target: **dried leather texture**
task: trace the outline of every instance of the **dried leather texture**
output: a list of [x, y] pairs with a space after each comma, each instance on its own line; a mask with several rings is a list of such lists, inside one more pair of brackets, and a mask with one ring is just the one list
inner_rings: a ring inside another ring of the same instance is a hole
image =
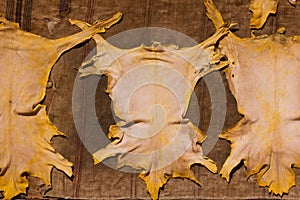
[[[231, 152], [220, 172], [225, 179], [229, 181], [232, 170], [242, 161], [246, 169], [247, 177], [257, 174], [257, 181], [260, 186], [267, 186], [272, 193], [282, 195], [288, 192], [291, 187], [295, 185], [295, 177], [293, 167], [300, 167], [300, 154], [299, 139], [300, 133], [299, 110], [300, 100], [299, 95], [300, 87], [299, 83], [300, 73], [300, 43], [299, 36], [291, 37], [285, 37], [281, 31], [273, 35], [254, 38], [240, 38], [231, 33], [220, 42], [220, 50], [229, 58], [229, 68], [226, 73], [230, 89], [236, 100], [239, 113], [244, 116], [237, 124], [228, 130], [222, 133], [220, 137], [231, 141]], [[208, 16], [214, 23], [217, 28], [224, 24], [222, 17], [211, 1], [205, 1]]]
[[68, 176], [72, 176], [72, 164], [55, 151], [50, 142], [52, 137], [58, 135], [62, 135], [49, 120], [46, 114], [45, 106], [40, 104], [45, 95], [46, 86], [49, 74], [52, 67], [56, 61], [63, 52], [88, 39], [93, 35], [100, 32], [104, 32], [107, 27], [116, 22], [120, 18], [120, 14], [111, 19], [103, 22], [98, 22], [93, 26], [86, 30], [76, 34], [63, 38], [52, 40], [21, 30], [17, 23], [9, 22], [1, 16], [0, 21], [1, 75], [0, 82], [1, 86], [0, 117], [1, 121], [0, 130], [0, 190], [4, 192], [5, 199], [10, 199], [20, 193], [25, 193], [28, 186], [27, 176], [39, 177], [47, 185], [51, 185], [51, 171], [53, 167], [65, 172]]
[[[250, 28], [257, 29], [258, 29], [262, 28], [265, 23], [267, 19], [270, 14], [275, 14], [277, 10], [277, 5], [278, 7], [279, 0], [251, 0], [249, 9], [251, 10], [253, 14], [250, 20]], [[296, 4], [296, 0], [288, 0], [291, 4], [295, 6]]]
[[[109, 44], [98, 35], [93, 36], [97, 44], [97, 54], [89, 60], [83, 63], [80, 71], [82, 76], [93, 74], [109, 76], [107, 90], [113, 103], [114, 112], [120, 120], [117, 124], [110, 126], [108, 137], [112, 140], [110, 144], [94, 153], [93, 157], [96, 164], [109, 157], [118, 156], [117, 168], [127, 166], [141, 170], [140, 176], [145, 182], [152, 199], [158, 199], [160, 188], [171, 178], [186, 178], [200, 184], [190, 167], [195, 164], [201, 164], [213, 172], [217, 173], [217, 168], [214, 162], [203, 155], [201, 145], [205, 138], [205, 134], [184, 117], [187, 109], [192, 91], [199, 78], [212, 71], [223, 67], [228, 63], [220, 61], [220, 57], [207, 47], [213, 46], [219, 39], [227, 33], [227, 28], [220, 30], [208, 40], [194, 47], [179, 49], [173, 46], [168, 47], [155, 43], [149, 47], [143, 45], [132, 49], [120, 49]], [[79, 21], [72, 21], [84, 30], [89, 25]]]

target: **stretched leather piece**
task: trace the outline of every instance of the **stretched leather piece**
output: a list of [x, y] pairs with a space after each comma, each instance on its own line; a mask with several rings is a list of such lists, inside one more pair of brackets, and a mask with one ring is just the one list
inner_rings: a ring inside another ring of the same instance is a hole
[[[215, 35], [201, 44], [193, 47], [180, 49], [171, 46], [167, 47], [155, 42], [152, 46], [141, 46], [131, 49], [120, 49], [111, 45], [98, 35], [93, 36], [97, 44], [97, 54], [89, 60], [83, 63], [80, 71], [82, 76], [93, 74], [109, 76], [107, 90], [113, 103], [114, 114], [121, 120], [116, 124], [111, 126], [108, 135], [112, 142], [92, 155], [96, 164], [109, 157], [118, 156], [118, 168], [129, 166], [135, 169], [141, 170], [140, 176], [145, 182], [152, 199], [158, 199], [159, 190], [171, 178], [187, 178], [199, 184], [200, 183], [190, 168], [193, 164], [201, 164], [216, 174], [217, 168], [213, 161], [202, 155], [201, 143], [205, 140], [205, 134], [184, 117], [187, 109], [192, 91], [199, 78], [212, 71], [223, 67], [226, 62], [220, 62], [220, 57], [207, 47], [213, 46], [227, 32], [226, 28], [219, 30]], [[72, 21], [84, 30], [89, 25], [79, 21]]]
[[32, 176], [40, 178], [47, 185], [51, 185], [51, 171], [54, 166], [64, 172], [69, 176], [72, 176], [72, 164], [55, 151], [50, 142], [51, 138], [56, 135], [62, 135], [49, 120], [46, 114], [45, 106], [40, 104], [45, 95], [46, 85], [50, 71], [56, 61], [63, 52], [88, 39], [95, 34], [102, 32], [120, 19], [121, 15], [117, 14], [112, 18], [108, 20], [98, 22], [88, 29], [67, 37], [58, 39], [52, 40], [21, 30], [17, 23], [9, 22], [1, 14], [0, 19], [0, 45], [1, 53], [0, 57], [1, 65], [0, 71], [1, 71], [0, 83], [1, 87], [0, 93], [0, 118], [1, 122], [0, 129], [0, 190], [4, 192], [5, 199], [10, 199], [20, 193], [25, 193], [28, 186], [27, 176]]
[[[300, 167], [300, 121], [299, 123], [300, 109], [300, 84], [299, 80], [300, 76], [300, 36], [288, 37], [284, 36], [282, 29], [275, 34], [270, 36], [263, 36], [255, 38], [240, 38], [231, 33], [220, 41], [220, 51], [228, 57], [229, 63], [229, 67], [226, 73], [230, 89], [236, 100], [239, 113], [244, 116], [237, 124], [228, 130], [222, 133], [220, 137], [231, 141], [231, 152], [220, 172], [229, 182], [231, 171], [241, 162], [245, 165], [248, 177], [257, 173], [257, 180], [259, 185], [269, 187], [269, 191], [281, 195], [287, 193], [291, 187], [295, 185], [295, 176], [292, 167]], [[211, 0], [205, 0], [208, 16], [213, 22], [217, 29], [225, 24], [220, 13], [219, 13]]]
[[[258, 29], [262, 28], [265, 23], [267, 19], [270, 14], [275, 14], [277, 10], [277, 5], [278, 7], [279, 0], [251, 0], [249, 9], [251, 10], [253, 14], [250, 20], [250, 28], [254, 29]], [[294, 6], [296, 6], [296, 0], [287, 0]]]

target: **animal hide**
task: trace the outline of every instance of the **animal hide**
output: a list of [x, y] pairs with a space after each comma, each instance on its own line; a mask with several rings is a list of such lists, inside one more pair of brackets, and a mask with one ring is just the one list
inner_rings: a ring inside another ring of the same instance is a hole
[[1, 14], [0, 21], [0, 43], [1, 53], [0, 57], [1, 65], [1, 76], [0, 81], [1, 89], [0, 118], [1, 122], [0, 129], [0, 190], [4, 192], [5, 199], [10, 199], [20, 193], [25, 193], [28, 186], [27, 176], [32, 176], [40, 178], [47, 185], [51, 185], [51, 171], [53, 167], [65, 172], [68, 176], [72, 176], [72, 164], [55, 151], [50, 142], [51, 138], [56, 135], [62, 135], [49, 120], [46, 114], [45, 106], [40, 104], [45, 95], [46, 86], [49, 74], [52, 67], [56, 61], [63, 52], [88, 39], [94, 34], [102, 32], [121, 18], [119, 13], [109, 20], [98, 22], [88, 29], [67, 37], [53, 40], [47, 39], [20, 29], [18, 23], [8, 22]]
[[[231, 33], [220, 41], [220, 51], [228, 57], [229, 63], [229, 68], [226, 73], [230, 89], [236, 100], [239, 113], [244, 116], [235, 126], [221, 134], [221, 138], [228, 139], [231, 143], [231, 153], [224, 164], [220, 174], [229, 181], [232, 170], [242, 161], [246, 167], [247, 177], [257, 173], [257, 181], [260, 186], [267, 186], [275, 194], [283, 195], [283, 193], [288, 193], [289, 189], [295, 185], [295, 177], [292, 167], [300, 167], [300, 146], [299, 148], [300, 125], [299, 119], [300, 113], [300, 99], [299, 95], [300, 89], [300, 36], [290, 37], [284, 36], [281, 31], [273, 35], [254, 38], [240, 38]], [[217, 29], [225, 24], [220, 13], [219, 13], [211, 0], [205, 0], [208, 16], [213, 22]]]
[[[276, 13], [279, 0], [251, 0], [249, 9], [251, 10], [253, 14], [250, 20], [250, 28], [255, 29], [260, 29], [265, 23], [269, 15], [270, 14], [274, 14]], [[296, 4], [296, 0], [288, 0], [294, 7]]]
[[[97, 54], [89, 60], [83, 63], [80, 71], [82, 76], [94, 74], [109, 76], [107, 90], [112, 101], [114, 112], [120, 121], [110, 127], [108, 136], [112, 140], [110, 144], [94, 153], [93, 156], [96, 164], [107, 158], [114, 156], [118, 157], [118, 168], [129, 166], [135, 169], [141, 170], [140, 176], [145, 182], [152, 199], [158, 199], [159, 190], [171, 178], [186, 178], [200, 184], [190, 167], [195, 164], [202, 164], [215, 174], [217, 168], [214, 162], [202, 155], [201, 143], [205, 140], [205, 134], [184, 117], [188, 106], [191, 94], [198, 79], [210, 72], [224, 66], [225, 62], [220, 62], [220, 57], [207, 47], [214, 45], [228, 31], [224, 28], [219, 30], [216, 34], [202, 44], [193, 47], [180, 49], [173, 47], [168, 47], [155, 43], [151, 46], [142, 46], [125, 50], [112, 46], [98, 35], [93, 36], [97, 44]], [[79, 21], [72, 21], [84, 30], [89, 25]]]

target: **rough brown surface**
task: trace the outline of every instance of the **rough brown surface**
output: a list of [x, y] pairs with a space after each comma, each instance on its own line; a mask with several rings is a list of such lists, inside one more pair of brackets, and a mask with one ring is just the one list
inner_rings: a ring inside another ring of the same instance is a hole
[[[102, 164], [94, 166], [91, 154], [87, 151], [78, 138], [72, 115], [72, 89], [78, 68], [88, 53], [94, 46], [95, 42], [91, 41], [75, 48], [63, 55], [52, 71], [50, 79], [55, 87], [47, 89], [47, 95], [44, 102], [48, 107], [48, 112], [51, 122], [55, 124], [60, 131], [66, 133], [67, 138], [55, 138], [52, 143], [60, 153], [74, 164], [74, 177], [70, 179], [54, 170], [52, 177], [53, 189], [46, 193], [44, 197], [60, 197], [82, 199], [149, 199], [144, 183], [139, 179], [137, 174], [124, 173], [110, 168]], [[123, 20], [102, 36], [106, 38], [123, 31], [148, 26], [154, 26], [172, 29], [183, 33], [199, 42], [204, 40], [214, 33], [214, 26], [205, 15], [204, 2], [190, 0], [182, 1], [166, 0], [162, 1], [140, 0], [117, 1], [105, 0], [101, 1], [91, 0], [39, 0], [33, 0], [30, 18], [21, 13], [23, 27], [32, 32], [48, 38], [58, 38], [76, 32], [78, 28], [70, 26], [67, 20], [69, 18], [92, 22], [99, 18], [107, 18], [119, 11], [124, 14]], [[193, 166], [196, 177], [201, 177], [201, 182], [205, 183], [202, 188], [187, 180], [175, 179], [171, 180], [160, 193], [160, 199], [275, 199], [280, 198], [269, 194], [267, 189], [258, 187], [253, 177], [245, 181], [245, 171], [243, 167], [234, 174], [229, 185], [218, 175], [210, 173], [206, 170], [201, 170], [199, 166]], [[287, 1], [280, 1], [276, 16], [270, 16], [262, 30], [255, 34], [274, 34], [278, 28], [284, 25], [287, 29], [286, 36], [300, 35], [300, 7], [293, 8]], [[239, 23], [239, 30], [235, 33], [240, 37], [250, 37], [249, 22], [251, 15], [249, 8], [249, 1], [239, 0], [215, 0], [216, 5], [226, 21]], [[107, 132], [109, 125], [114, 124], [111, 112], [110, 100], [104, 92], [106, 81], [103, 77], [99, 83], [96, 102], [97, 114], [103, 129]], [[207, 130], [211, 113], [210, 108], [210, 97], [204, 81], [200, 80], [195, 90], [198, 97], [201, 114], [199, 126], [202, 130]], [[229, 143], [220, 139], [208, 156], [214, 160], [220, 169], [230, 151]], [[227, 95], [227, 114], [224, 129], [233, 125], [241, 118], [237, 113], [235, 101], [228, 88], [225, 78], [224, 79]], [[31, 185], [28, 196], [34, 198], [43, 198], [39, 191], [44, 189], [39, 187], [39, 181], [31, 178]], [[289, 195], [285, 195], [283, 199], [296, 199], [300, 197], [298, 185], [290, 190]], [[0, 4], [0, 12], [7, 13], [8, 1], [2, 0]], [[295, 169], [297, 183], [300, 179], [300, 171]], [[23, 7], [29, 4], [31, 0], [23, 0]], [[10, 18], [15, 21], [17, 15], [14, 11]], [[69, 7], [63, 7], [65, 2], [69, 2]]]

